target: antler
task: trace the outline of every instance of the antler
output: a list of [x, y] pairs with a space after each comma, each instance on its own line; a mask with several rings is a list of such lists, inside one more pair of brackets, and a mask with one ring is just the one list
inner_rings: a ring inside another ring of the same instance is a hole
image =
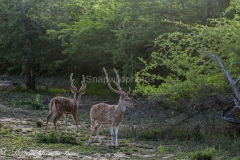
[[[74, 79], [72, 79], [73, 73], [71, 73], [70, 77], [70, 81], [72, 89], [75, 89], [73, 90], [77, 92], [78, 91], [76, 87], [75, 87], [73, 83], [74, 81]], [[82, 83], [81, 81], [82, 85], [79, 90], [80, 91], [86, 89], [85, 78], [84, 74], [83, 76], [82, 74], [83, 79]]]
[[115, 81], [113, 81], [116, 85], [118, 89], [118, 91], [114, 89], [111, 87], [107, 72], [106, 73], [106, 69], [103, 67], [104, 72], [107, 80], [108, 87], [114, 92], [118, 94], [122, 94], [122, 90], [120, 86], [120, 79], [118, 74], [116, 70], [115, 69], [114, 67], [115, 74], [116, 72], [117, 82]]
[[113, 68], [116, 75], [117, 81], [118, 82], [114, 81], [113, 81], [116, 85], [118, 89], [121, 93], [123, 92], [120, 86], [120, 78], [118, 73], [116, 69], [114, 68]]
[[70, 77], [70, 81], [72, 89], [75, 91], [77, 91], [77, 89], [74, 85], [74, 83], [73, 85], [74, 79], [72, 79], [73, 73], [71, 73]]
[[[115, 73], [117, 78], [117, 82], [113, 81], [116, 85], [119, 91], [121, 91], [121, 93], [125, 93], [120, 86], [120, 78], [118, 73], [116, 69], [114, 67], [114, 71]], [[130, 94], [131, 90], [129, 86], [129, 92], [128, 90], [127, 95]]]
[[126, 93], [129, 95], [131, 91], [131, 88], [129, 86], [129, 91]]
[[79, 91], [82, 90], [86, 89], [87, 84], [86, 86], [85, 81], [85, 77], [86, 76], [82, 75], [83, 81], [81, 81], [82, 85], [79, 90]]

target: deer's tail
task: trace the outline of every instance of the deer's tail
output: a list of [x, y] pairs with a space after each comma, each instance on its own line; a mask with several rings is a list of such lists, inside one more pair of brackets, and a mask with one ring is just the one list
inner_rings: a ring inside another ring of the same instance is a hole
[[49, 112], [51, 112], [53, 104], [55, 100], [53, 99], [52, 98], [49, 104]]

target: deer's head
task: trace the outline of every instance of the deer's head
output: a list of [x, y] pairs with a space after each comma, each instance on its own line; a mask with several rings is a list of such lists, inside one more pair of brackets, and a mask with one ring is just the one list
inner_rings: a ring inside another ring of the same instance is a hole
[[74, 84], [74, 79], [72, 79], [73, 73], [71, 73], [70, 78], [71, 87], [70, 89], [73, 94], [74, 94], [74, 98], [76, 101], [80, 101], [81, 100], [81, 96], [86, 92], [86, 87], [87, 85], [85, 83], [85, 77], [86, 76], [82, 75], [83, 79], [81, 83], [82, 83], [82, 85], [79, 89], [78, 91], [77, 89], [74, 85], [73, 82]]
[[106, 70], [103, 66], [103, 68], [106, 78], [108, 86], [112, 91], [120, 95], [119, 104], [120, 102], [123, 106], [127, 106], [131, 107], [135, 105], [134, 104], [132, 100], [129, 96], [131, 90], [129, 86], [129, 90], [128, 92], [124, 92], [120, 86], [120, 78], [118, 73], [116, 69], [114, 67], [114, 71], [116, 75], [116, 80], [118, 81], [113, 81], [117, 87], [118, 89], [119, 90], [114, 89], [111, 87], [107, 72], [106, 71]]

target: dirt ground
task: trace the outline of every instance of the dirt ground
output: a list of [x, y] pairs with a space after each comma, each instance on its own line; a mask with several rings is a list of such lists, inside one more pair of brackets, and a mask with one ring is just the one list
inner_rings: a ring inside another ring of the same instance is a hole
[[[102, 138], [104, 143], [100, 146], [95, 139], [93, 144], [89, 146], [87, 143], [90, 131], [89, 112], [91, 105], [97, 103], [95, 100], [91, 101], [87, 98], [81, 102], [78, 115], [80, 133], [77, 134], [79, 141], [83, 145], [79, 146], [76, 146], [57, 144], [62, 146], [59, 150], [57, 145], [53, 144], [39, 144], [34, 141], [34, 134], [43, 133], [45, 124], [45, 120], [48, 113], [48, 109], [40, 110], [29, 110], [27, 105], [19, 105], [12, 103], [8, 104], [7, 101], [15, 101], [5, 97], [4, 102], [0, 104], [0, 126], [3, 145], [0, 148], [0, 159], [48, 159], [46, 160], [54, 159], [58, 160], [79, 159], [102, 159], [100, 160], [109, 159], [155, 159], [158, 148], [158, 142], [144, 142], [127, 139], [128, 129], [141, 123], [142, 119], [136, 120], [136, 116], [145, 117], [147, 114], [139, 110], [131, 108], [127, 110], [124, 119], [120, 128], [119, 138], [120, 148], [116, 149], [109, 147], [110, 143], [110, 135], [107, 127], [103, 128], [100, 132], [103, 132]], [[76, 129], [73, 119], [69, 117], [67, 130], [73, 133]], [[59, 132], [64, 132], [64, 120], [62, 117], [58, 122]], [[18, 142], [7, 142], [12, 136], [12, 134], [19, 137], [15, 141], [23, 141], [24, 145], [19, 145]], [[171, 154], [167, 154], [160, 157], [163, 159], [171, 159], [172, 155]], [[21, 140], [21, 135], [24, 139], [30, 137], [31, 144], [26, 144], [25, 140]], [[36, 121], [43, 121], [43, 127], [36, 127]], [[48, 132], [52, 132], [53, 128], [53, 124], [50, 121], [48, 128]], [[5, 130], [10, 130], [9, 134], [4, 133]], [[83, 147], [79, 151], [75, 150], [79, 147]], [[3, 94], [0, 98], [4, 99]], [[124, 135], [123, 137], [121, 134], [121, 130]], [[22, 97], [15, 96], [19, 99]], [[15, 144], [20, 146], [14, 146]], [[42, 101], [44, 101], [43, 97]], [[92, 151], [85, 151], [90, 150]]]
[[[99, 130], [104, 144], [100, 145], [95, 138], [91, 146], [87, 144], [90, 132], [90, 124], [89, 113], [91, 106], [97, 103], [104, 102], [110, 104], [117, 104], [119, 97], [115, 96], [83, 96], [78, 111], [79, 132], [76, 134], [76, 127], [72, 117], [68, 117], [67, 135], [76, 137], [78, 144], [62, 143], [38, 142], [36, 138], [39, 135], [44, 137], [43, 133], [48, 112], [48, 104], [51, 99], [59, 94], [53, 94], [47, 95], [39, 93], [0, 92], [0, 160], [4, 159], [15, 160], [19, 159], [54, 160], [70, 160], [74, 159], [93, 160], [98, 160], [137, 159], [135, 160], [144, 159], [181, 160], [189, 159], [189, 153], [192, 152], [197, 154], [199, 150], [203, 153], [214, 151], [212, 154], [216, 155], [222, 159], [226, 157], [239, 157], [235, 150], [239, 143], [238, 139], [230, 140], [226, 139], [226, 144], [231, 143], [230, 148], [226, 145], [221, 145], [217, 139], [212, 138], [206, 141], [198, 141], [192, 136], [192, 132], [186, 133], [177, 132], [176, 134], [170, 134], [171, 130], [162, 131], [164, 126], [181, 119], [181, 116], [173, 118], [167, 116], [173, 112], [167, 113], [166, 109], [158, 102], [149, 100], [145, 100], [141, 97], [133, 97], [136, 107], [127, 107], [124, 117], [119, 130], [119, 148], [110, 147], [110, 135], [108, 126]], [[57, 122], [58, 128], [58, 133], [64, 133], [64, 119], [63, 117]], [[206, 114], [203, 114], [193, 120], [193, 127], [197, 121], [198, 124], [204, 124], [200, 121], [204, 121], [203, 117], [208, 118]], [[31, 101], [35, 103], [38, 96], [40, 102], [44, 107], [39, 109], [33, 108]], [[47, 135], [51, 135], [54, 129], [53, 124], [49, 121]], [[0, 81], [0, 85], [4, 88], [13, 82], [9, 81]], [[161, 133], [167, 134], [152, 140], [150, 134], [154, 137], [161, 136]], [[71, 97], [71, 93], [66, 93], [64, 97]], [[43, 125], [39, 127], [37, 125], [39, 121]], [[167, 138], [168, 134], [176, 138]], [[190, 135], [190, 139], [184, 138]], [[208, 141], [214, 141], [209, 144]], [[191, 126], [186, 126], [190, 128]]]

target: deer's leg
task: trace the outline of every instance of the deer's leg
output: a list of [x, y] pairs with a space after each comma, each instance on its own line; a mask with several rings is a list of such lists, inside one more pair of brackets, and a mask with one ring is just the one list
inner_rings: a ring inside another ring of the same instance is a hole
[[102, 141], [100, 137], [99, 132], [99, 131], [101, 127], [101, 125], [99, 123], [95, 128], [97, 137], [98, 139], [98, 141], [101, 145]]
[[92, 141], [92, 133], [95, 129], [95, 122], [93, 121], [91, 121], [91, 126], [90, 137], [88, 143], [89, 145]]
[[54, 125], [55, 129], [56, 133], [57, 132], [57, 128], [56, 124], [59, 119], [61, 118], [62, 114], [57, 114], [53, 120]]
[[115, 127], [115, 147], [118, 147], [118, 127], [119, 126]]
[[78, 132], [78, 127], [77, 114], [72, 114], [72, 116], [75, 122], [76, 126], [77, 134]]
[[67, 116], [69, 115], [65, 114], [64, 113], [65, 123], [65, 135], [67, 132]]
[[113, 125], [110, 125], [110, 129], [111, 139], [111, 145], [114, 146], [114, 129]]
[[50, 111], [46, 119], [46, 122], [44, 134], [46, 134], [47, 127], [49, 120], [53, 117], [54, 113], [51, 111]]

